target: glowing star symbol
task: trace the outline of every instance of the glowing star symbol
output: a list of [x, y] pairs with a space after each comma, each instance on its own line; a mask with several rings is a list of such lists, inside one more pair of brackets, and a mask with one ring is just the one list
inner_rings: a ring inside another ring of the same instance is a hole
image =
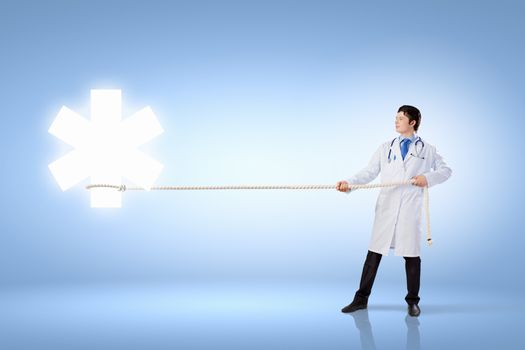
[[[48, 131], [76, 149], [67, 154], [49, 165], [49, 168], [62, 190], [65, 191], [91, 175], [91, 183], [120, 184], [123, 176], [146, 190], [150, 189], [164, 166], [137, 149], [141, 145], [161, 134], [163, 130], [150, 107], [145, 107], [128, 118], [122, 121], [121, 108], [121, 90], [91, 90], [91, 122], [63, 105]], [[121, 207], [121, 192], [105, 188], [95, 188], [90, 190], [91, 196], [91, 207]]]

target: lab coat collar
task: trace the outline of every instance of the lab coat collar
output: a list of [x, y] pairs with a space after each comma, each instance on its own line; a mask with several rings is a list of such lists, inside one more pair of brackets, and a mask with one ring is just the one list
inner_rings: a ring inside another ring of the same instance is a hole
[[[418, 137], [418, 136], [414, 131], [414, 134], [410, 137], [409, 138], [411, 140], [411, 144], [415, 143], [414, 142]], [[404, 136], [400, 134], [398, 138], [398, 141], [401, 142], [402, 140], [408, 138]]]

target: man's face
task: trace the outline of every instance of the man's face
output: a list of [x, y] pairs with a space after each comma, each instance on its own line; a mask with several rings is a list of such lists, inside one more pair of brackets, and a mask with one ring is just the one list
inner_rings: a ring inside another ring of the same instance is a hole
[[395, 121], [396, 131], [399, 133], [405, 133], [414, 132], [413, 125], [415, 125], [415, 121], [413, 121], [411, 126], [410, 124], [409, 117], [405, 116], [403, 112], [398, 112], [396, 115]]

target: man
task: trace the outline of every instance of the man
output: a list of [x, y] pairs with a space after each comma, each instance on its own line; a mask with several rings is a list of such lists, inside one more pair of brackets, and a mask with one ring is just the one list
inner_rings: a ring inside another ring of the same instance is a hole
[[381, 188], [376, 204], [373, 231], [363, 269], [359, 288], [355, 294], [353, 302], [343, 308], [342, 312], [347, 313], [366, 308], [373, 284], [382, 256], [389, 254], [389, 248], [394, 250], [395, 256], [404, 256], [408, 293], [405, 298], [410, 316], [419, 316], [421, 311], [419, 307], [420, 269], [421, 263], [420, 252], [423, 187], [431, 187], [447, 180], [451, 175], [452, 171], [437, 152], [435, 147], [420, 138], [416, 133], [421, 123], [421, 113], [415, 106], [403, 105], [398, 110], [395, 121], [395, 126], [399, 136], [380, 145], [365, 168], [346, 181], [339, 181], [336, 186], [338, 191], [350, 193], [352, 184], [366, 184], [373, 180], [381, 173], [381, 183], [414, 180], [413, 185]]

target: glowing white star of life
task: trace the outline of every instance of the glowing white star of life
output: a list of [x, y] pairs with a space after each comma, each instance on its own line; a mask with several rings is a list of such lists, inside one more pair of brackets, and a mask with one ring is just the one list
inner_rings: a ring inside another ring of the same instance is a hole
[[[63, 192], [90, 176], [92, 183], [120, 184], [123, 176], [144, 189], [149, 190], [162, 171], [163, 165], [137, 149], [141, 145], [161, 134], [163, 130], [152, 110], [149, 106], [140, 110], [125, 120], [121, 120], [121, 90], [113, 89], [96, 89], [91, 91], [91, 120], [89, 121], [65, 106], [62, 107], [48, 131], [55, 136], [74, 147], [74, 149], [48, 166]], [[91, 207], [121, 207], [122, 193], [113, 189], [103, 188], [94, 188], [90, 190], [91, 200]]]

